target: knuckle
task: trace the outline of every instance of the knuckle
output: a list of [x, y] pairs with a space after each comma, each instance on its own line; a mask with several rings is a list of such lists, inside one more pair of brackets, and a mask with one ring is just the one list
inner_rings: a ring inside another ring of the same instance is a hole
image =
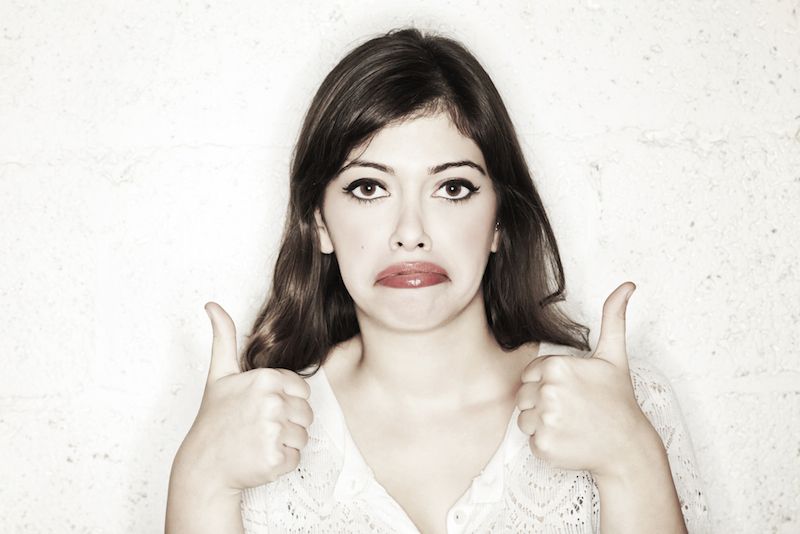
[[256, 387], [268, 390], [274, 390], [279, 379], [280, 374], [275, 369], [269, 368], [260, 368], [252, 370], [253, 376], [253, 383]]
[[289, 420], [303, 427], [308, 427], [312, 424], [314, 416], [313, 411], [307, 403], [298, 403], [293, 406]]
[[518, 390], [515, 396], [515, 404], [516, 406], [520, 406], [522, 405], [522, 401], [524, 401], [527, 397], [525, 393], [524, 386]]
[[549, 436], [550, 435], [543, 432], [538, 432], [531, 437], [531, 447], [536, 453], [536, 455], [545, 460], [551, 459], [552, 453], [552, 441]]
[[285, 458], [285, 462], [287, 469], [287, 471], [295, 469], [299, 465], [300, 461], [300, 455], [298, 450], [292, 448], [286, 449]]
[[560, 419], [557, 413], [551, 410], [542, 413], [541, 418], [543, 425], [551, 427], [556, 427], [558, 424]]
[[308, 403], [306, 403], [306, 410], [308, 422], [308, 426], [309, 426], [313, 423], [315, 416], [313, 411]]
[[541, 386], [540, 391], [540, 395], [542, 399], [550, 401], [554, 401], [558, 399], [558, 387], [551, 383], [546, 383]]
[[282, 464], [285, 460], [285, 456], [284, 452], [279, 449], [275, 449], [268, 453], [266, 459], [269, 466], [276, 467]]
[[518, 417], [517, 422], [518, 426], [522, 432], [529, 435], [533, 434], [534, 428], [533, 423], [533, 419], [529, 411], [522, 411]]
[[521, 410], [526, 410], [532, 408], [534, 405], [534, 396], [532, 388], [527, 388], [523, 386], [517, 391], [515, 403]]
[[262, 404], [267, 416], [274, 418], [281, 416], [285, 409], [285, 404], [286, 402], [282, 396], [274, 392], [263, 397]]
[[309, 438], [309, 434], [305, 428], [301, 428], [301, 432], [300, 436], [301, 440], [301, 446], [305, 446], [308, 442]]
[[296, 388], [300, 390], [306, 390], [310, 391], [310, 387], [302, 377], [295, 372], [288, 369], [278, 368], [273, 369], [279, 374], [281, 383], [285, 385], [291, 384], [293, 388]]
[[281, 433], [283, 429], [283, 425], [281, 422], [272, 420], [266, 420], [263, 424], [265, 434], [269, 440], [274, 441]]
[[543, 364], [548, 374], [554, 376], [560, 376], [563, 372], [566, 366], [566, 362], [564, 357], [549, 357]]
[[286, 369], [276, 369], [282, 376], [285, 381], [295, 383], [298, 389], [310, 393], [310, 386], [307, 382], [305, 378], [293, 371]]
[[284, 407], [287, 403], [287, 401], [283, 395], [277, 392], [271, 392], [264, 396], [265, 401], [270, 405], [278, 407]]
[[521, 377], [522, 383], [526, 383], [534, 381], [537, 375], [536, 367], [530, 365], [524, 369]]

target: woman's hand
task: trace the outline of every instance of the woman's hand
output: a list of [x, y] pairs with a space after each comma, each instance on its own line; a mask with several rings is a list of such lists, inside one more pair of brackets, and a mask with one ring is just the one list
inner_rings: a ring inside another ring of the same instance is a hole
[[218, 304], [211, 302], [205, 306], [213, 328], [213, 346], [208, 378], [198, 415], [176, 455], [175, 463], [180, 464], [182, 472], [191, 474], [192, 479], [212, 486], [221, 493], [234, 493], [276, 480], [279, 476], [295, 469], [299, 462], [300, 451], [308, 441], [307, 430], [314, 416], [307, 400], [310, 394], [310, 387], [299, 375], [288, 370], [260, 368], [241, 373], [238, 365], [235, 327], [231, 318]]
[[626, 465], [639, 460], [643, 452], [661, 444], [660, 439], [636, 401], [629, 371], [625, 342], [625, 313], [628, 299], [636, 288], [631, 282], [618, 287], [605, 301], [598, 346], [590, 358], [551, 355], [534, 359], [523, 371], [522, 384], [517, 395], [517, 405], [521, 411], [517, 424], [523, 432], [531, 436], [529, 442], [533, 454], [554, 466], [566, 469], [591, 471], [596, 476], [621, 475]]

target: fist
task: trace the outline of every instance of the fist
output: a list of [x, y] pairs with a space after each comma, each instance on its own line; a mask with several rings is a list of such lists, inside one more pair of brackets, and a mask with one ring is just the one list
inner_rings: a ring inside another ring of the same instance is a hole
[[218, 304], [211, 302], [205, 306], [213, 328], [212, 354], [208, 377], [198, 414], [178, 453], [200, 477], [221, 489], [237, 491], [274, 481], [282, 475], [295, 469], [299, 462], [301, 449], [306, 445], [313, 416], [309, 403], [310, 388], [303, 378], [290, 370], [261, 368], [242, 373], [238, 364], [235, 326], [231, 318]]
[[607, 299], [604, 305], [600, 336], [596, 351], [588, 358], [554, 355], [535, 358], [523, 371], [516, 401], [520, 412], [518, 423], [520, 429], [529, 436], [529, 445], [534, 455], [559, 468], [590, 471], [597, 476], [609, 473], [632, 452], [655, 432], [636, 401], [631, 381], [625, 344], [625, 312], [628, 298], [635, 288], [628, 282], [618, 287]]

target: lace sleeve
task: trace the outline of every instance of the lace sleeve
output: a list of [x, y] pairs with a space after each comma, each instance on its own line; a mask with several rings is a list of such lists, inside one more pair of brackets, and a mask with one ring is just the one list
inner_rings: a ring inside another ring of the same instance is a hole
[[240, 503], [244, 530], [244, 534], [268, 534], [268, 528], [267, 515], [263, 503], [266, 502], [265, 485], [253, 488], [248, 488], [243, 491]]
[[654, 368], [639, 361], [633, 361], [630, 365], [635, 396], [642, 410], [660, 436], [667, 453], [673, 479], [680, 502], [681, 508], [689, 534], [704, 534], [710, 532], [710, 523], [705, 495], [697, 468], [693, 449], [679, 405], [670, 384], [664, 376]]

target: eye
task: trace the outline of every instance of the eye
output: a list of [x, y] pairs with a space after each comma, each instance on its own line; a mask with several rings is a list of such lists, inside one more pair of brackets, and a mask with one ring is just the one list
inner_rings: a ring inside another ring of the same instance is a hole
[[[358, 200], [363, 202], [367, 202], [388, 196], [388, 193], [377, 181], [369, 179], [358, 179], [343, 188], [344, 192], [354, 197]], [[382, 191], [386, 194], [379, 194], [379, 191]]]
[[445, 195], [433, 195], [435, 196], [453, 201], [460, 201], [467, 200], [479, 191], [480, 187], [473, 184], [469, 180], [463, 179], [457, 179], [453, 180], [450, 180], [443, 184], [438, 191], [443, 191]]

